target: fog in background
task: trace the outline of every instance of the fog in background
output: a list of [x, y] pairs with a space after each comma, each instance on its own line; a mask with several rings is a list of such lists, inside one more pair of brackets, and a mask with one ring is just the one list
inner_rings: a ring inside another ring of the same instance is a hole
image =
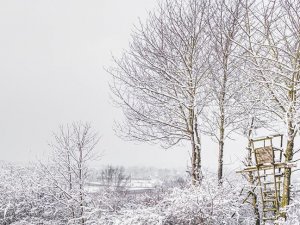
[[[138, 24], [138, 18], [144, 20], [147, 16], [147, 11], [151, 10], [156, 4], [156, 0], [129, 0], [125, 1], [107, 0], [84, 1], [66, 0], [29, 0], [23, 1], [9, 0], [0, 2], [0, 135], [0, 160], [24, 162], [47, 158], [49, 148], [47, 144], [51, 141], [52, 131], [56, 131], [59, 125], [76, 121], [89, 121], [102, 137], [96, 149], [103, 154], [100, 161], [94, 162], [94, 166], [106, 164], [129, 166], [152, 166], [164, 168], [185, 168], [189, 163], [189, 145], [165, 150], [158, 145], [138, 144], [121, 140], [116, 136], [113, 130], [114, 121], [122, 120], [122, 113], [114, 107], [110, 99], [109, 81], [111, 77], [103, 68], [112, 65], [111, 55], [119, 56], [122, 51], [127, 48], [134, 23]], [[241, 165], [240, 161], [246, 154], [246, 140], [239, 137], [239, 141], [228, 141], [225, 146], [225, 163], [229, 171], [234, 169], [236, 165]], [[217, 165], [217, 145], [207, 137], [203, 137], [203, 166], [214, 170]]]

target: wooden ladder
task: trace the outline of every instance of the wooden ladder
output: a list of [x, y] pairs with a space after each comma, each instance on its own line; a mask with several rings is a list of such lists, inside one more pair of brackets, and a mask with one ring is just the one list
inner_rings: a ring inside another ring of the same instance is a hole
[[[276, 136], [271, 136], [260, 139], [252, 140], [252, 147], [255, 158], [257, 170], [257, 178], [261, 193], [262, 207], [262, 214], [263, 224], [267, 221], [274, 221], [278, 219], [280, 212], [280, 208], [281, 196], [282, 192], [283, 178], [282, 167], [278, 166], [282, 163], [282, 155], [283, 135], [278, 135]], [[280, 148], [275, 148], [273, 145], [273, 137], [280, 137]], [[260, 144], [264, 144], [260, 147], [256, 148], [255, 145], [258, 141]]]

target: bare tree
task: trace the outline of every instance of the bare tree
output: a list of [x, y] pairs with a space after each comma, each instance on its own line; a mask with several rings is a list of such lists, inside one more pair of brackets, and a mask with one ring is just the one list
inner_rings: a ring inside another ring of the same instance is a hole
[[208, 90], [211, 101], [206, 107], [206, 113], [203, 114], [205, 123], [206, 124], [205, 133], [213, 137], [218, 143], [219, 148], [218, 163], [218, 179], [219, 183], [222, 183], [223, 173], [223, 168], [224, 148], [225, 140], [232, 132], [238, 128], [236, 125], [242, 119], [241, 115], [243, 114], [242, 108], [239, 107], [238, 100], [243, 90], [243, 75], [240, 68], [241, 66], [241, 60], [236, 57], [238, 49], [232, 40], [238, 40], [241, 38], [239, 34], [239, 22], [243, 16], [242, 9], [241, 0], [230, 1], [224, 0], [216, 0], [212, 2], [210, 9], [211, 11], [208, 20], [209, 27], [210, 44], [211, 51], [209, 65], [210, 63], [210, 80]]
[[197, 183], [201, 176], [201, 145], [198, 119], [205, 102], [205, 94], [202, 89], [206, 76], [206, 50], [207, 36], [206, 13], [207, 1], [191, 0], [186, 1], [176, 0], [165, 0], [159, 7], [156, 13], [150, 13], [147, 21], [135, 28], [129, 50], [119, 59], [115, 59], [115, 66], [108, 71], [114, 76], [112, 88], [116, 101], [122, 109], [125, 116], [125, 125], [119, 127], [124, 137], [133, 140], [159, 143], [164, 147], [171, 147], [182, 141], [188, 141], [191, 145], [192, 152], [191, 157], [191, 171], [193, 183]]
[[124, 167], [116, 167], [109, 165], [102, 170], [100, 176], [96, 179], [100, 180], [101, 183], [108, 188], [112, 188], [117, 191], [122, 190], [128, 183], [130, 179], [130, 176], [125, 174], [125, 170]]
[[[278, 122], [284, 124], [288, 139], [285, 154], [285, 161], [290, 163], [293, 159], [295, 137], [299, 128], [299, 112], [300, 108], [299, 99], [300, 67], [300, 5], [299, 1], [290, 0], [258, 1], [253, 1], [245, 1], [246, 17], [241, 26], [243, 30], [245, 39], [242, 43], [236, 43], [244, 50], [244, 54], [240, 56], [248, 61], [248, 69], [252, 71], [252, 75], [255, 85], [259, 86], [261, 91], [266, 97], [263, 102], [263, 108], [268, 115], [274, 122]], [[284, 176], [284, 187], [282, 199], [282, 207], [286, 207], [289, 203], [290, 199], [291, 169], [286, 168]]]
[[94, 160], [96, 156], [94, 149], [99, 140], [98, 134], [92, 130], [90, 124], [86, 123], [73, 123], [72, 125], [60, 126], [59, 132], [54, 133], [54, 140], [51, 145], [53, 150], [51, 161], [51, 166], [43, 165], [44, 170], [47, 177], [51, 182], [53, 186], [50, 189], [52, 197], [53, 196], [63, 205], [70, 210], [69, 221], [77, 222], [84, 225], [86, 220], [85, 217], [86, 199], [85, 184], [88, 177], [88, 164], [93, 158]]

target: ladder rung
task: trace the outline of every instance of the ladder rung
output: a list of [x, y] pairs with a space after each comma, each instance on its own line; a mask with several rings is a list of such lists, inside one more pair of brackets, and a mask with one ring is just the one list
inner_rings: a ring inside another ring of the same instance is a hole
[[275, 193], [275, 192], [270, 193], [272, 192], [267, 193], [269, 192], [265, 192], [263, 193], [265, 198], [267, 199], [267, 198], [271, 199], [276, 198]]
[[[274, 184], [274, 182], [270, 182], [269, 181], [265, 182], [261, 182], [264, 184]], [[280, 182], [275, 182], [278, 183], [282, 183]]]
[[[266, 182], [261, 184], [265, 186], [265, 188], [267, 188], [274, 187], [275, 183], [273, 182]], [[276, 187], [278, 187], [276, 188], [281, 187], [282, 182], [276, 182]]]
[[259, 176], [256, 177], [264, 177], [269, 176], [274, 174], [262, 174]]
[[269, 218], [263, 218], [264, 221], [269, 220], [276, 220], [276, 218], [275, 217], [271, 217]]
[[281, 172], [279, 173], [272, 174], [274, 173], [268, 174], [261, 174], [260, 176], [256, 176], [256, 178], [261, 177], [272, 176], [279, 177], [283, 176], [283, 173]]
[[279, 177], [283, 176], [283, 175], [282, 171], [281, 173], [275, 173], [275, 177]]
[[277, 209], [275, 208], [266, 208], [262, 211], [266, 212], [273, 211], [277, 211]]
[[277, 200], [275, 199], [265, 199], [262, 201], [267, 202], [275, 202]]

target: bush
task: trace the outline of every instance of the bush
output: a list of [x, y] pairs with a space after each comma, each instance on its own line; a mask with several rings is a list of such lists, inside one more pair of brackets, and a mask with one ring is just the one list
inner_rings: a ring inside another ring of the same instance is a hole
[[[228, 224], [232, 225], [237, 224], [254, 224], [252, 210], [249, 205], [242, 205], [243, 196], [240, 196], [241, 187], [239, 185], [235, 186], [228, 182], [224, 182], [223, 187], [218, 186], [216, 181], [212, 179], [207, 179], [202, 182], [201, 186], [197, 187], [191, 186], [183, 189], [175, 188], [171, 193], [166, 195], [157, 205], [151, 207], [141, 206], [137, 209], [132, 210], [128, 209], [124, 209], [117, 213], [111, 214], [103, 215], [99, 221], [100, 224], [119, 225], [168, 225], [175, 224], [186, 225], [211, 224], [215, 225], [222, 224]], [[236, 182], [234, 183], [238, 184], [241, 182]]]

